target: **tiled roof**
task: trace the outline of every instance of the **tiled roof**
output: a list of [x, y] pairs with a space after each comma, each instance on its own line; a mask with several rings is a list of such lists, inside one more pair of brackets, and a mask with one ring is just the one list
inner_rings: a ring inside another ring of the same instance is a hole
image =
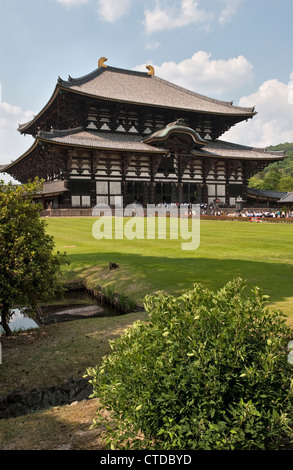
[[43, 187], [42, 194], [45, 195], [53, 194], [58, 193], [64, 193], [62, 192], [67, 191], [69, 190], [65, 188], [65, 182], [61, 180], [57, 180], [55, 181], [48, 181], [43, 183]]
[[[13, 166], [13, 165], [27, 156], [37, 147], [39, 142], [49, 142], [58, 145], [67, 145], [73, 147], [90, 148], [100, 150], [106, 150], [136, 152], [142, 152], [152, 154], [166, 154], [167, 150], [157, 146], [147, 144], [142, 142], [142, 137], [138, 135], [121, 134], [108, 132], [100, 132], [76, 128], [67, 130], [53, 130], [50, 132], [39, 131], [36, 139], [33, 145], [21, 156], [13, 162], [0, 168], [0, 173]], [[211, 141], [206, 140], [206, 147], [192, 150], [191, 155], [210, 158], [213, 157], [228, 158], [241, 160], [245, 159], [250, 160], [271, 160], [269, 161], [283, 160], [286, 156], [284, 151], [274, 152], [265, 149], [249, 147], [219, 140]]]
[[228, 115], [243, 116], [252, 117], [255, 113], [253, 108], [247, 108], [234, 106], [231, 102], [222, 101], [206, 97], [162, 79], [154, 75], [148, 75], [148, 73], [127, 70], [111, 67], [100, 67], [93, 72], [81, 78], [74, 79], [70, 77], [67, 82], [59, 78], [58, 82], [59, 86], [66, 88], [79, 93], [110, 100], [146, 105], [171, 108], [176, 109]]
[[[53, 130], [48, 132], [39, 131], [38, 138], [43, 141], [49, 141], [58, 144], [64, 144], [85, 147], [92, 147], [98, 149], [132, 151], [138, 151], [156, 153], [166, 153], [165, 149], [155, 146], [143, 143], [139, 135], [118, 134], [113, 133], [90, 131], [80, 128], [63, 131]], [[219, 140], [214, 141], [207, 141], [206, 146], [202, 149], [194, 150], [192, 153], [209, 157], [214, 156], [238, 159], [278, 160], [282, 160], [286, 157], [284, 151], [275, 152], [269, 151], [265, 148], [255, 148], [236, 144]]]
[[279, 201], [279, 202], [292, 203], [293, 203], [293, 192], [288, 192], [286, 196], [282, 197]]
[[[286, 156], [284, 151], [269, 151], [265, 148], [257, 148], [241, 145], [236, 144], [219, 140], [209, 141], [202, 151], [201, 150], [201, 155], [211, 156], [215, 156], [238, 159], [243, 159], [270, 160], [274, 161], [279, 160], [283, 160]], [[192, 153], [198, 153], [196, 150]]]
[[254, 188], [248, 188], [248, 194], [254, 196], [269, 198], [274, 199], [279, 199], [284, 197], [289, 193], [287, 192], [278, 191], [266, 190], [262, 190]]
[[53, 130], [50, 132], [39, 131], [38, 136], [37, 136], [40, 140], [53, 142], [59, 144], [84, 147], [90, 147], [98, 149], [129, 151], [145, 152], [158, 153], [166, 153], [166, 150], [148, 145], [141, 142], [141, 137], [134, 135], [130, 136], [128, 135], [103, 132], [96, 133], [98, 132], [88, 130], [84, 130], [81, 128], [76, 128], [78, 129], [66, 130], [67, 131]]

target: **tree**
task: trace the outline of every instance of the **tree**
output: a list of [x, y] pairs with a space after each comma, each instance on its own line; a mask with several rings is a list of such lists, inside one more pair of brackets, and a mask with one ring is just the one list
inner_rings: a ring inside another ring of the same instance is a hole
[[249, 180], [249, 188], [253, 188], [262, 190], [263, 188], [263, 180], [257, 175], [252, 177]]
[[5, 185], [3, 181], [0, 182], [0, 300], [1, 324], [7, 336], [12, 333], [8, 323], [11, 316], [11, 309], [13, 305], [19, 305], [23, 307], [34, 308], [40, 300], [48, 300], [63, 293], [61, 266], [68, 262], [66, 255], [58, 252], [54, 255], [54, 239], [46, 233], [46, 223], [40, 216], [41, 205], [34, 203], [34, 196], [42, 191], [42, 183], [39, 179], [24, 185]]
[[265, 190], [270, 190], [277, 191], [278, 185], [281, 178], [281, 174], [278, 171], [274, 170], [265, 175], [264, 179], [263, 180], [263, 185], [262, 189]]
[[289, 363], [288, 349], [293, 332], [280, 311], [266, 307], [266, 297], [257, 286], [249, 292], [241, 278], [230, 282], [217, 292], [213, 292], [198, 284], [178, 298], [162, 293], [146, 297], [145, 307], [149, 315], [145, 322], [137, 322], [119, 338], [111, 342], [112, 352], [104, 358], [102, 364], [88, 371], [93, 388], [93, 395], [99, 399], [98, 412], [94, 425], [106, 425], [106, 442], [115, 449], [140, 448], [163, 450], [258, 450], [279, 449], [293, 437], [292, 417], [293, 391], [292, 367]]
[[279, 181], [278, 186], [278, 190], [280, 191], [289, 192], [293, 191], [293, 177], [291, 176], [283, 176]]

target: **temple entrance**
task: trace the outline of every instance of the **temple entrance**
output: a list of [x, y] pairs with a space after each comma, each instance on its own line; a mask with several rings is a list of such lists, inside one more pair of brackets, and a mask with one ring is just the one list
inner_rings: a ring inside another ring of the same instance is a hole
[[174, 183], [156, 183], [156, 199], [155, 203], [158, 204], [169, 204], [172, 202], [177, 202], [172, 200], [172, 185], [174, 185]]
[[145, 187], [146, 183], [142, 182], [134, 182], [130, 181], [127, 183], [127, 187], [126, 200], [123, 202], [126, 204], [130, 204], [135, 203], [142, 204], [148, 201], [145, 201], [145, 195], [146, 189]]
[[189, 203], [193, 204], [197, 203], [200, 198], [200, 192], [198, 186], [200, 186], [196, 183], [183, 183], [183, 203]]

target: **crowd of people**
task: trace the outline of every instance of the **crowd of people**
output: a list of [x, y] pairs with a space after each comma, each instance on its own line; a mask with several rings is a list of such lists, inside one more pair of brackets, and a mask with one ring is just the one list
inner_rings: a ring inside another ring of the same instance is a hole
[[[204, 216], [230, 216], [235, 217], [258, 218], [293, 218], [293, 210], [275, 209], [269, 209], [257, 210], [253, 209], [235, 210], [234, 213], [226, 208], [220, 207], [220, 204], [215, 203], [211, 204], [206, 204], [200, 203], [200, 214]], [[177, 208], [184, 209], [189, 213], [193, 208], [193, 203], [169, 203], [163, 202], [155, 205], [156, 208], [173, 209]], [[135, 205], [143, 207], [143, 205], [137, 201], [135, 201]]]
[[293, 210], [287, 210], [289, 211], [274, 209], [273, 210], [269, 210], [257, 211], [253, 210], [237, 211], [234, 214], [235, 217], [239, 217], [258, 218], [293, 218]]

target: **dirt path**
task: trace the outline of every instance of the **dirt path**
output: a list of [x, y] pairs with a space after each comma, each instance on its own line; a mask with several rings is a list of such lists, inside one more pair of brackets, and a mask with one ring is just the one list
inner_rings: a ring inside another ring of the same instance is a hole
[[44, 411], [6, 420], [0, 420], [0, 450], [103, 450], [103, 445], [100, 438], [102, 428], [96, 429], [90, 429], [91, 424], [96, 412], [97, 404], [97, 399], [93, 399], [80, 402], [75, 402], [69, 405], [61, 406], [49, 409]]

